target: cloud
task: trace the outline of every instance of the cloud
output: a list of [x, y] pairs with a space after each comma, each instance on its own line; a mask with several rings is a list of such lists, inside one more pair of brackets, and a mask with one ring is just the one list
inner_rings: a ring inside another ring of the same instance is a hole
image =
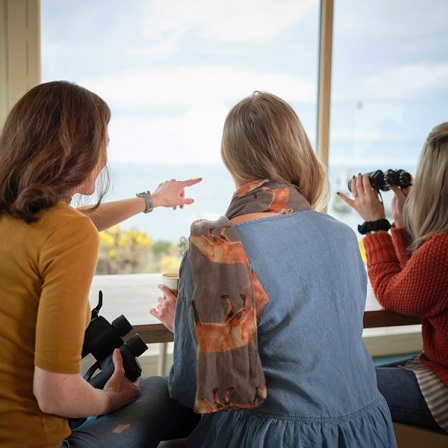
[[434, 64], [427, 63], [423, 64], [410, 64], [396, 67], [368, 77], [362, 83], [361, 88], [371, 96], [377, 99], [397, 99], [408, 100], [414, 98], [424, 98], [426, 95], [435, 91], [441, 91], [448, 92], [447, 80], [448, 78], [448, 63]]
[[347, 79], [340, 79], [333, 87], [333, 101], [337, 102], [358, 101], [362, 98], [362, 101], [385, 101], [389, 104], [395, 101], [402, 103], [406, 103], [418, 99], [428, 99], [435, 98], [441, 93], [446, 96], [448, 92], [448, 85], [446, 81], [448, 78], [448, 63], [445, 62], [439, 63], [426, 62], [417, 64], [405, 64], [387, 67], [379, 70], [375, 73]]
[[446, 27], [446, 0], [433, 0], [426, 2], [419, 0], [377, 0], [375, 1], [354, 1], [344, 7], [336, 3], [335, 8], [335, 28], [338, 38], [352, 39], [356, 36], [356, 43], [363, 45], [367, 41], [383, 42], [390, 45], [396, 43], [396, 39], [401, 36], [409, 42], [416, 39], [426, 38], [432, 34], [445, 33]]
[[228, 0], [224, 1], [200, 0], [192, 0], [188, 1], [180, 0], [156, 0], [149, 5], [148, 18], [144, 25], [144, 34], [151, 38], [157, 37], [161, 33], [172, 32], [176, 30], [182, 30], [184, 34], [191, 30], [195, 30], [201, 38], [208, 38], [224, 42], [263, 42], [275, 37], [305, 17], [309, 10], [317, 5], [318, 0], [302, 0], [298, 2], [294, 0]]
[[189, 106], [199, 100], [217, 99], [231, 103], [251, 94], [254, 90], [267, 91], [274, 93], [290, 101], [309, 102], [316, 102], [316, 81], [312, 79], [298, 76], [297, 74], [289, 75], [272, 72], [258, 72], [222, 66], [184, 67], [145, 70], [134, 73], [97, 77], [84, 83], [89, 88], [101, 95], [115, 108], [125, 111], [129, 111], [154, 108], [158, 106]]
[[196, 101], [184, 114], [177, 117], [153, 117], [135, 116], [127, 117], [119, 116], [112, 119], [109, 127], [110, 139], [109, 151], [111, 163], [115, 162], [164, 163], [190, 164], [209, 163], [220, 163], [220, 144], [223, 124], [228, 111], [227, 107], [221, 102], [216, 100]]
[[118, 162], [131, 161], [144, 163], [149, 162], [171, 163], [175, 162], [184, 163], [188, 157], [182, 149], [185, 146], [182, 140], [182, 117], [171, 118], [165, 117], [158, 118], [141, 116], [137, 116], [125, 117], [121, 116], [113, 117], [109, 126], [110, 145], [109, 143], [109, 156], [111, 163]]
[[154, 69], [132, 74], [102, 77], [92, 79], [83, 85], [99, 94], [111, 105], [113, 118], [110, 127], [110, 147], [111, 161], [121, 162], [131, 161], [170, 163], [220, 163], [220, 143], [223, 123], [229, 109], [239, 100], [249, 95], [255, 90], [269, 91], [291, 102], [315, 102], [316, 94], [316, 83], [310, 79], [275, 73], [259, 73], [222, 66], [210, 67], [181, 67], [176, 70], [170, 69]]
[[86, 85], [111, 104], [113, 117], [110, 127], [110, 145], [111, 159], [117, 161], [133, 161], [169, 163], [220, 163], [220, 143], [223, 123], [228, 111], [237, 101], [249, 95], [255, 90], [263, 90], [272, 92], [290, 101], [315, 102], [316, 86], [312, 80], [273, 73], [258, 74], [242, 70], [236, 70], [226, 67], [192, 67], [174, 72], [170, 70], [153, 70], [133, 75], [95, 79]]

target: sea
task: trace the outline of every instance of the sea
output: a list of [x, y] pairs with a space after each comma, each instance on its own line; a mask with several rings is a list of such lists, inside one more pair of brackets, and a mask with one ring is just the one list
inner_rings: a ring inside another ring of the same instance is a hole
[[[186, 197], [192, 197], [195, 202], [191, 205], [176, 209], [159, 207], [149, 214], [141, 213], [121, 223], [120, 226], [125, 229], [135, 228], [144, 231], [152, 238], [153, 242], [162, 240], [177, 243], [181, 237], [188, 236], [191, 223], [197, 219], [216, 219], [226, 211], [235, 189], [232, 178], [223, 165], [215, 164], [180, 164], [116, 163], [110, 165], [111, 177], [111, 188], [105, 200], [110, 201], [134, 197], [136, 193], [147, 190], [154, 191], [160, 183], [170, 179], [186, 180], [191, 178], [202, 177], [202, 181], [194, 186], [186, 188]], [[332, 164], [329, 171], [332, 192], [326, 213], [348, 224], [356, 232], [358, 224], [362, 221], [358, 214], [339, 199], [335, 192], [340, 191], [349, 194], [347, 184], [353, 174], [370, 172], [379, 169], [405, 169], [414, 174], [415, 170], [415, 164], [402, 162], [399, 166], [381, 166], [373, 162], [363, 163], [352, 163], [345, 161]], [[390, 201], [392, 196], [392, 192], [381, 192], [387, 213], [390, 215]]]
[[225, 212], [235, 188], [231, 177], [223, 166], [216, 164], [177, 164], [118, 163], [110, 165], [111, 177], [111, 188], [105, 200], [110, 201], [134, 197], [136, 193], [149, 190], [153, 193], [159, 184], [170, 179], [184, 180], [201, 177], [203, 180], [198, 184], [186, 188], [185, 197], [194, 198], [194, 203], [175, 210], [171, 208], [161, 207], [155, 208], [153, 212], [147, 214], [141, 213], [121, 223], [121, 227], [126, 229], [135, 228], [143, 230], [155, 241], [178, 242], [181, 237], [188, 236], [191, 223], [197, 219], [216, 219]]

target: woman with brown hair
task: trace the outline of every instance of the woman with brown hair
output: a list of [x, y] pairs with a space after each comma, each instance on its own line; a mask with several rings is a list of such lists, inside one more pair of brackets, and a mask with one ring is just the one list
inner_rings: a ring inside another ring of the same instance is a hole
[[[107, 189], [106, 170], [109, 120], [111, 115], [108, 105], [94, 93], [69, 82], [55, 81], [36, 86], [22, 97], [8, 115], [0, 139], [0, 342], [2, 358], [0, 364], [0, 447], [90, 447], [155, 446], [164, 437], [169, 421], [183, 414], [174, 402], [168, 400], [165, 379], [155, 377], [131, 382], [126, 378], [120, 351], [116, 349], [113, 355], [115, 370], [103, 389], [95, 389], [80, 376], [80, 360], [85, 330], [90, 320], [89, 291], [96, 264], [99, 238], [97, 229], [89, 217], [69, 205], [73, 195], [93, 195], [99, 177], [98, 206]], [[98, 220], [97, 228], [101, 228], [148, 208], [149, 193], [143, 197], [108, 205], [100, 214], [101, 206], [91, 215]], [[195, 182], [171, 183], [160, 187], [156, 205], [179, 206], [189, 202], [183, 198], [184, 187]], [[103, 416], [90, 419], [71, 432], [70, 420], [90, 416]]]
[[370, 229], [363, 240], [366, 250], [368, 274], [377, 300], [386, 309], [403, 314], [419, 316], [422, 320], [423, 352], [418, 356], [397, 364], [377, 367], [378, 386], [388, 403], [394, 420], [448, 431], [448, 255], [448, 122], [437, 126], [429, 133], [421, 153], [413, 186], [402, 188], [391, 184], [394, 195], [392, 202], [393, 225], [389, 234], [390, 223], [385, 219], [384, 207], [378, 196], [377, 190], [373, 189], [367, 175], [358, 175], [350, 182], [354, 199], [339, 195], [365, 219], [364, 227]]
[[168, 327], [173, 327], [172, 309], [175, 304], [174, 327], [174, 362], [169, 379], [170, 395], [203, 416], [188, 440], [188, 446], [222, 448], [277, 447], [349, 447], [390, 448], [396, 445], [388, 406], [377, 389], [374, 366], [362, 340], [363, 313], [366, 299], [366, 275], [355, 234], [350, 228], [318, 210], [325, 205], [328, 194], [328, 179], [324, 168], [317, 158], [299, 119], [289, 104], [271, 93], [256, 92], [233, 107], [225, 120], [221, 148], [222, 159], [235, 182], [236, 189], [225, 215], [215, 222], [202, 220], [194, 222], [191, 227], [189, 252], [183, 260], [177, 300], [163, 285], [164, 298], [153, 313]]

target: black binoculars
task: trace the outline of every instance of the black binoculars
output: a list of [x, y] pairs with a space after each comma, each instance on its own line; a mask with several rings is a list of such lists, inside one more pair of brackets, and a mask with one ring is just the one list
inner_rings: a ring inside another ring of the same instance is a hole
[[[114, 371], [114, 366], [112, 358], [113, 352], [118, 347], [123, 359], [123, 364], [126, 376], [130, 381], [134, 381], [140, 376], [142, 371], [141, 366], [136, 358], [148, 349], [147, 345], [137, 333], [125, 342], [122, 338], [134, 328], [122, 314], [110, 324], [105, 318], [98, 315], [100, 309], [102, 305], [102, 293], [100, 290], [98, 305], [92, 310], [90, 323], [86, 329], [82, 351], [82, 359], [90, 353], [97, 361], [89, 368], [84, 377], [93, 387], [102, 389]], [[95, 375], [94, 374], [97, 370], [101, 371]]]
[[[403, 169], [390, 169], [384, 172], [381, 170], [374, 171], [364, 174], [368, 176], [372, 187], [378, 190], [386, 191], [390, 190], [390, 186], [393, 185], [403, 188], [410, 186], [412, 181], [411, 174]], [[351, 179], [348, 183], [348, 188], [351, 193]]]

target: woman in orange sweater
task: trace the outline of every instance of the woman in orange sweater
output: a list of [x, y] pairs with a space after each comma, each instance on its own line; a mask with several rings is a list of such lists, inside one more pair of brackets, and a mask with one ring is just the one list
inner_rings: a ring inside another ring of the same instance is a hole
[[354, 177], [351, 183], [353, 199], [338, 193], [345, 202], [356, 210], [365, 221], [363, 229], [367, 230], [364, 245], [366, 249], [368, 274], [377, 300], [386, 309], [403, 314], [420, 316], [422, 321], [423, 352], [418, 356], [399, 364], [377, 367], [378, 386], [388, 403], [394, 420], [448, 431], [448, 224], [448, 123], [442, 123], [429, 133], [421, 154], [413, 187], [402, 188], [391, 184], [394, 195], [392, 202], [393, 222], [390, 235], [388, 229], [390, 225], [385, 218], [384, 208], [376, 190], [372, 188], [369, 177], [365, 174]]

